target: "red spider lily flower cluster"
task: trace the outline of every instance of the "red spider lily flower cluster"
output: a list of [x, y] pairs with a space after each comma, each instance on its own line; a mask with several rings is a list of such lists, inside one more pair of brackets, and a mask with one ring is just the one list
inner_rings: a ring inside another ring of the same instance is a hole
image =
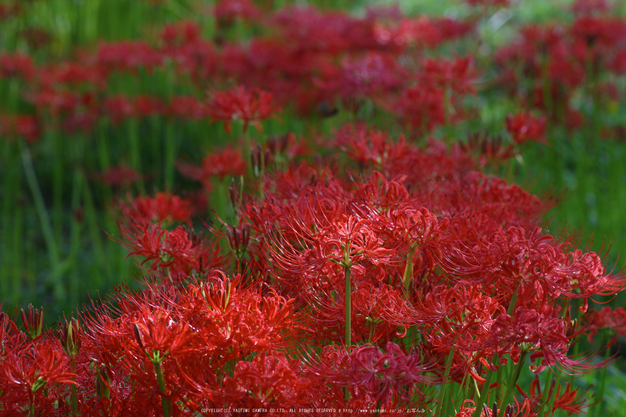
[[249, 90], [241, 86], [226, 92], [217, 92], [209, 94], [208, 114], [215, 120], [221, 121], [225, 122], [225, 130], [230, 134], [232, 122], [239, 122], [243, 123], [243, 133], [247, 131], [249, 125], [252, 125], [259, 130], [263, 130], [259, 122], [269, 118], [277, 109], [272, 102], [272, 95], [257, 88]]
[[[179, 174], [203, 185], [197, 201], [168, 192], [127, 198], [119, 203], [119, 244], [137, 259], [145, 285], [140, 292], [119, 287], [108, 299], [51, 331], [44, 331], [42, 310], [22, 311], [22, 326], [0, 313], [0, 415], [197, 415], [207, 409], [261, 409], [338, 410], [335, 415], [351, 415], [362, 409], [427, 410], [433, 415], [447, 402], [448, 382], [466, 387], [457, 416], [537, 416], [545, 406], [577, 414], [591, 401], [569, 384], [541, 388], [537, 377], [527, 390], [514, 380], [492, 380], [504, 366], [541, 375], [553, 371], [574, 375], [595, 370], [610, 362], [593, 362], [594, 351], [572, 357], [572, 345], [608, 326], [619, 335], [624, 334], [624, 309], [584, 313], [595, 297], [612, 295], [626, 288], [625, 275], [608, 272], [600, 255], [573, 248], [573, 242], [553, 236], [538, 226], [552, 203], [484, 171], [517, 155], [525, 141], [546, 142], [546, 123], [582, 123], [584, 110], [576, 101], [586, 87], [620, 94], [619, 85], [606, 76], [626, 73], [626, 25], [604, 13], [611, 8], [603, 2], [575, 2], [573, 23], [563, 27], [524, 27], [515, 41], [496, 52], [497, 68], [484, 68], [471, 57], [438, 58], [433, 51], [472, 32], [476, 22], [401, 16], [399, 9], [371, 10], [363, 17], [293, 5], [261, 15], [261, 7], [248, 1], [219, 1], [211, 11], [217, 22], [216, 40], [204, 39], [201, 26], [186, 20], [157, 28], [157, 41], [131, 40], [98, 44], [96, 51], [53, 64], [42, 64], [21, 53], [0, 55], [0, 78], [10, 84], [29, 86], [15, 107], [0, 115], [0, 135], [36, 146], [49, 128], [83, 135], [126, 127], [138, 134], [151, 122], [181, 126], [202, 120], [221, 121], [229, 134], [233, 123], [241, 123], [246, 137], [282, 108], [315, 118], [347, 112], [345, 119], [386, 118], [412, 127], [404, 136], [361, 123], [343, 125], [328, 139], [313, 123], [311, 144], [303, 145], [290, 134], [269, 138], [254, 148], [223, 147], [204, 156], [200, 165], [178, 161]], [[497, 125], [502, 134], [473, 133], [465, 143], [449, 146], [428, 134], [470, 119], [472, 98], [492, 74], [527, 112], [509, 115]], [[203, 233], [193, 230], [209, 191], [218, 194], [228, 176], [246, 179], [231, 186], [232, 213], [214, 218]], [[102, 162], [104, 173], [92, 175], [106, 184], [125, 188], [149, 178], [129, 167]], [[149, 91], [120, 92], [119, 81], [162, 76], [173, 81], [166, 94]], [[252, 38], [239, 42], [229, 33], [239, 19], [254, 27]], [[472, 6], [506, 6], [505, 0], [471, 1]], [[609, 96], [600, 95], [590, 105], [598, 109]]]
[[153, 197], [139, 197], [120, 203], [120, 208], [124, 216], [132, 222], [136, 224], [167, 223], [173, 222], [190, 223], [193, 210], [190, 201], [183, 199], [176, 195], [167, 194], [159, 192]]

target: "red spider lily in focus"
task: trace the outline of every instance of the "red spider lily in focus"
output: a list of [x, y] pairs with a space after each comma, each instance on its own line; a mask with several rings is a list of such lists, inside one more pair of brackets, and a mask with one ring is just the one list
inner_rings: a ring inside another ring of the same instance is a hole
[[418, 389], [418, 384], [428, 385], [436, 383], [437, 379], [431, 376], [426, 376], [431, 370], [428, 366], [422, 364], [422, 356], [417, 352], [405, 353], [403, 349], [393, 342], [388, 342], [384, 350], [380, 347], [369, 344], [353, 347], [349, 353], [342, 346], [328, 345], [323, 347], [319, 356], [311, 358], [308, 362], [307, 372], [311, 374], [311, 379], [318, 380], [320, 385], [330, 383], [334, 389], [349, 386], [353, 397], [363, 400], [370, 399], [382, 408], [397, 407], [402, 408], [411, 407], [416, 397], [420, 397], [425, 401], [424, 394]]
[[4, 352], [3, 359], [0, 363], [0, 388], [2, 395], [3, 411], [11, 410], [14, 415], [20, 415], [30, 407], [38, 412], [47, 415], [67, 415], [68, 410], [56, 409], [57, 403], [66, 404], [63, 399], [68, 392], [69, 385], [77, 385], [75, 379], [77, 375], [71, 370], [70, 359], [64, 354], [56, 339], [48, 340], [38, 339]]
[[244, 134], [247, 130], [249, 125], [254, 125], [260, 132], [262, 129], [260, 122], [267, 119], [279, 109], [272, 102], [272, 94], [257, 88], [249, 90], [240, 86], [225, 92], [210, 92], [208, 96], [209, 105], [208, 112], [211, 117], [216, 120], [225, 122], [225, 130], [231, 134], [231, 126], [232, 122], [242, 122]]
[[176, 195], [167, 194], [159, 192], [153, 197], [138, 197], [134, 199], [130, 198], [128, 202], [120, 202], [120, 208], [124, 216], [132, 223], [143, 225], [153, 223], [169, 223], [174, 221], [184, 223], [190, 223], [193, 208], [190, 201], [183, 199]]
[[159, 224], [131, 224], [129, 228], [119, 224], [124, 240], [116, 239], [122, 246], [131, 251], [127, 256], [138, 255], [145, 258], [141, 264], [151, 261], [150, 269], [154, 271], [160, 268], [170, 270], [174, 274], [188, 274], [194, 271], [199, 271], [201, 261], [208, 250], [207, 242], [201, 239], [193, 242], [186, 229], [180, 226], [171, 231], [163, 230]]
[[516, 145], [520, 145], [528, 141], [533, 141], [548, 144], [544, 136], [546, 127], [546, 117], [537, 117], [529, 113], [519, 113], [514, 115], [508, 115], [506, 121], [506, 127]]
[[232, 407], [244, 406], [250, 408], [290, 408], [307, 406], [306, 400], [312, 388], [312, 381], [299, 375], [301, 366], [298, 360], [291, 360], [283, 355], [269, 355], [265, 351], [250, 361], [239, 361], [236, 365], [233, 376], [225, 378], [223, 392], [218, 398], [222, 397], [218, 404], [228, 405]]

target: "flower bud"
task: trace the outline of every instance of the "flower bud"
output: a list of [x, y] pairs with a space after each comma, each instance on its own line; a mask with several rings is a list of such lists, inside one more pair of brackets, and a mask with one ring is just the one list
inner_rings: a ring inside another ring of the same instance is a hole
[[78, 355], [81, 345], [81, 332], [80, 325], [77, 319], [71, 318], [69, 322], [66, 320], [59, 330], [59, 339], [64, 352], [72, 359]]
[[21, 314], [24, 327], [31, 340], [34, 339], [42, 334], [44, 321], [43, 308], [39, 309], [35, 309], [32, 304], [29, 304], [28, 309], [28, 315], [21, 308]]

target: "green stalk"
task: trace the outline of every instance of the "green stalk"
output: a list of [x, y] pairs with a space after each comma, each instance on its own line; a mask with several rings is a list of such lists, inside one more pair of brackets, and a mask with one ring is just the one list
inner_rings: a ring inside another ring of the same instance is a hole
[[72, 410], [74, 414], [74, 415], [78, 415], [78, 407], [77, 392], [77, 388], [75, 384], [71, 384], [71, 396]]
[[[108, 143], [109, 138], [107, 136], [110, 124], [108, 120], [103, 120], [98, 127], [97, 139], [98, 148], [97, 155], [99, 162], [101, 172], [106, 172], [111, 165], [110, 160], [110, 153]], [[112, 200], [112, 194], [113, 194], [111, 185], [104, 183], [102, 185], [104, 205], [109, 204]]]
[[[351, 270], [350, 266], [346, 265], [344, 266], [345, 278], [345, 303], [346, 307], [345, 316], [345, 338], [346, 348], [349, 352], [350, 347], [352, 343], [351, 340]], [[346, 387], [345, 396], [346, 401], [350, 401], [350, 391], [349, 387]]]
[[43, 235], [45, 240], [52, 269], [56, 270], [59, 263], [59, 249], [54, 239], [54, 235], [49, 216], [45, 206], [44, 200], [37, 180], [29, 150], [24, 141], [20, 140], [19, 144], [26, 176], [36, 207], [40, 221]]
[[[0, 279], [1, 294], [11, 294], [12, 299], [17, 300], [20, 295], [21, 277], [19, 273], [20, 267], [21, 251], [23, 247], [22, 231], [23, 213], [19, 206], [20, 202], [20, 195], [21, 169], [19, 161], [14, 152], [13, 143], [5, 138], [3, 141], [2, 154], [5, 158], [0, 162], [5, 169], [3, 187], [2, 215], [3, 219], [1, 235], [6, 236], [6, 239], [2, 239], [2, 250], [6, 255], [1, 263], [3, 273]], [[14, 237], [9, 240], [9, 236]]]
[[171, 405], [170, 400], [165, 397], [166, 391], [164, 379], [161, 365], [161, 361], [153, 361], [154, 365], [160, 392], [164, 395], [161, 397], [162, 401], [163, 417], [171, 417]]
[[413, 260], [415, 253], [416, 247], [411, 247], [411, 248], [407, 257], [407, 261], [404, 272], [403, 277], [403, 281], [405, 293], [408, 301], [410, 294], [409, 292], [412, 278], [414, 269]]
[[[101, 232], [101, 228], [99, 221], [100, 216], [95, 209], [93, 200], [89, 184], [87, 183], [83, 186], [85, 207], [84, 211], [85, 219], [89, 228], [91, 236], [90, 240], [94, 247], [96, 260], [101, 269], [102, 273], [106, 276], [111, 275], [110, 264], [107, 260], [102, 240]], [[101, 282], [97, 282], [97, 286], [101, 285]]]
[[60, 240], [62, 235], [63, 209], [63, 174], [65, 166], [64, 161], [64, 144], [62, 139], [57, 132], [50, 132], [53, 154], [53, 189], [53, 218], [52, 223], [54, 236]]
[[[12, 245], [14, 252], [12, 262], [13, 270], [11, 278], [11, 288], [14, 300], [17, 301], [21, 294], [20, 290], [22, 283], [22, 259], [29, 259], [27, 258], [23, 258], [23, 250], [25, 241], [23, 237], [24, 217], [24, 211], [18, 208], [14, 214], [12, 226], [13, 226], [13, 240]], [[31, 292], [35, 287], [30, 287]]]
[[[604, 397], [604, 392], [606, 387], [607, 371], [607, 367], [604, 367], [596, 376], [596, 380], [599, 380], [597, 392], [597, 398], [598, 402], [597, 405], [587, 412], [587, 417], [592, 417], [595, 415], [602, 415], [605, 411], [606, 403], [607, 402], [603, 401]], [[608, 360], [610, 356], [610, 350], [607, 348], [604, 359]]]
[[[486, 402], [492, 377], [494, 373], [490, 366], [486, 376], [485, 381], [479, 395], [478, 401], [476, 404], [476, 408], [473, 417], [480, 417], [482, 412], [483, 406]], [[496, 355], [494, 355], [493, 360], [494, 362], [496, 359]]]
[[174, 184], [175, 168], [175, 163], [178, 147], [177, 139], [175, 133], [175, 120], [173, 119], [168, 121], [166, 125], [165, 136], [165, 174], [164, 172], [165, 180], [165, 192], [172, 192]]
[[351, 345], [351, 271], [350, 267], [344, 267], [345, 275], [345, 302], [346, 306], [345, 319], [346, 322], [345, 327], [345, 334], [346, 346], [348, 349]]
[[72, 217], [71, 226], [70, 249], [68, 257], [68, 261], [73, 272], [71, 276], [70, 284], [71, 296], [70, 296], [72, 304], [76, 303], [80, 288], [80, 278], [77, 273], [78, 269], [76, 265], [80, 248], [80, 240], [81, 224], [78, 219], [76, 219], [74, 215], [79, 208], [82, 183], [82, 175], [79, 171], [75, 171], [72, 189]]
[[130, 155], [132, 168], [136, 170], [140, 177], [138, 181], [137, 180], [138, 187], [142, 195], [145, 195], [145, 186], [143, 181], [141, 165], [141, 160], [139, 136], [139, 132], [138, 121], [134, 119], [129, 119], [127, 123], [128, 129], [128, 133], [130, 145]]
[[528, 354], [528, 351], [523, 351], [521, 356], [515, 369], [509, 379], [506, 392], [500, 404], [500, 408], [504, 409], [509, 403], [513, 394], [514, 389], [518, 379], [524, 366], [526, 358]]
[[439, 396], [437, 402], [436, 410], [434, 416], [438, 416], [442, 415], [441, 412], [445, 398], [445, 389], [447, 385], [447, 380], [449, 376], [454, 355], [455, 350], [454, 345], [449, 353], [449, 354], [446, 360], [446, 367], [441, 388], [440, 389]]
[[547, 408], [546, 415], [551, 416], [554, 408], [554, 404], [556, 399], [556, 395], [557, 387], [560, 385], [561, 377], [562, 376], [555, 374], [557, 377], [554, 384], [554, 388], [552, 392], [549, 391], [551, 387], [553, 378], [552, 377], [550, 381], [550, 385], [546, 385], [543, 390], [548, 390], [546, 394], [552, 394], [548, 397], [546, 397], [538, 415], [541, 416], [541, 413], [547, 404]]
[[98, 20], [99, 16], [100, 0], [86, 0], [84, 6], [85, 14], [84, 25], [85, 25], [83, 33], [84, 33], [84, 42], [89, 43], [95, 42], [98, 37]]

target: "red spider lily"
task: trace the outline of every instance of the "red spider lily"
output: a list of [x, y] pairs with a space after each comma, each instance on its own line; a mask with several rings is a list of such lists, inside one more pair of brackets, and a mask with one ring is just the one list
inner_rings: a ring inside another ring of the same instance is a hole
[[372, 52], [361, 58], [357, 59], [344, 58], [340, 68], [328, 67], [322, 79], [317, 82], [327, 94], [340, 99], [349, 106], [353, 106], [363, 100], [374, 98], [378, 95], [397, 91], [404, 86], [408, 77], [406, 70], [402, 68], [396, 60], [387, 54]]
[[554, 397], [554, 404], [551, 411], [562, 410], [569, 412], [569, 415], [582, 413], [583, 409], [591, 405], [589, 402], [592, 398], [593, 394], [589, 397], [588, 392], [589, 388], [580, 394], [578, 389], [572, 389], [571, 382], [567, 383], [564, 391], [561, 385], [555, 388], [555, 380], [546, 392], [542, 393], [541, 390], [539, 379], [535, 378], [531, 383], [529, 389], [528, 394], [522, 392], [525, 398], [521, 405], [518, 402], [518, 409], [522, 409], [525, 404], [529, 404], [528, 408], [533, 408], [537, 410], [541, 408], [541, 404], [548, 399]]
[[171, 47], [189, 44], [200, 41], [201, 35], [201, 28], [196, 23], [186, 20], [170, 24], [164, 26], [160, 34], [160, 38], [167, 46]]
[[202, 167], [195, 166], [189, 163], [181, 162], [177, 162], [177, 167], [182, 174], [187, 177], [194, 180], [203, 182], [207, 189], [211, 189], [211, 179], [217, 177], [222, 181], [227, 175], [238, 176], [245, 174], [246, 162], [243, 158], [241, 150], [237, 149], [226, 148], [221, 151], [215, 153], [207, 154], [202, 161]]
[[[251, 362], [241, 361], [236, 364], [233, 376], [225, 378], [223, 392], [218, 398], [221, 397], [218, 403], [237, 408], [242, 407], [255, 409], [264, 408], [300, 408], [307, 405], [307, 398], [312, 388], [312, 381], [299, 375], [300, 365], [299, 360], [290, 360], [282, 355], [269, 355], [265, 352], [254, 358]], [[278, 415], [273, 413], [269, 415]]]
[[129, 228], [119, 225], [124, 239], [118, 241], [121, 245], [131, 251], [127, 256], [138, 255], [145, 258], [141, 264], [151, 261], [150, 270], [166, 269], [174, 274], [188, 274], [194, 271], [199, 271], [201, 261], [209, 249], [207, 245], [202, 239], [196, 242], [191, 240], [188, 232], [181, 225], [172, 231], [163, 230], [159, 224], [131, 224]]
[[180, 118], [186, 120], [192, 119], [193, 120], [201, 120], [208, 117], [207, 105], [199, 99], [189, 96], [176, 96], [171, 98], [167, 111], [168, 115]]
[[98, 67], [90, 64], [64, 63], [59, 65], [42, 68], [38, 71], [38, 80], [44, 88], [62, 87], [94, 87], [100, 89], [104, 89], [106, 85], [103, 71]]
[[159, 357], [158, 361], [162, 361], [165, 357], [175, 357], [183, 355], [188, 355], [198, 350], [192, 338], [199, 337], [188, 324], [175, 317], [165, 312], [159, 311], [154, 313], [150, 311], [145, 310], [140, 313], [138, 320], [134, 322], [133, 327], [136, 342], [141, 351], [146, 355], [153, 360], [155, 356]]
[[589, 332], [587, 336], [590, 343], [593, 343], [594, 336], [597, 335], [599, 329], [604, 328], [610, 329], [615, 335], [607, 344], [607, 346], [611, 346], [617, 341], [620, 336], [626, 335], [626, 312], [623, 307], [620, 307], [613, 309], [607, 306], [598, 311], [594, 310], [585, 315], [585, 318], [589, 326]]
[[102, 105], [104, 112], [110, 119], [113, 125], [117, 125], [126, 119], [130, 119], [136, 115], [135, 105], [126, 97], [122, 95], [115, 95], [117, 96], [108, 97], [103, 101]]
[[343, 348], [332, 345], [324, 346], [319, 357], [309, 360], [307, 372], [311, 373], [313, 379], [319, 379], [319, 383], [330, 383], [335, 389], [349, 386], [353, 397], [363, 400], [369, 397], [374, 402], [386, 408], [393, 405], [401, 407], [401, 404], [410, 405], [413, 398], [418, 394], [424, 394], [417, 388], [417, 384], [431, 384], [437, 382], [431, 377], [426, 375], [431, 369], [421, 363], [421, 356], [418, 352], [405, 353], [396, 343], [388, 342], [384, 352], [379, 347], [368, 344], [355, 347], [348, 353]]
[[380, 168], [406, 152], [404, 137], [401, 137], [399, 141], [395, 143], [388, 138], [383, 132], [371, 130], [367, 131], [366, 127], [362, 125], [353, 126], [347, 125], [337, 132], [336, 137], [337, 146], [346, 152], [351, 159], [363, 165], [370, 164]]
[[432, 85], [418, 85], [404, 90], [401, 95], [393, 105], [393, 109], [403, 121], [416, 129], [420, 132], [430, 131], [437, 126], [445, 124], [445, 108], [444, 91]]
[[42, 132], [41, 124], [37, 117], [32, 115], [0, 115], [0, 135], [5, 136], [12, 139], [18, 137], [24, 138], [29, 143], [37, 142], [41, 138]]
[[466, 0], [466, 2], [472, 6], [493, 7], [501, 6], [499, 7], [505, 7], [509, 6], [510, 0]]
[[530, 352], [531, 361], [542, 357], [541, 364], [531, 366], [531, 370], [536, 373], [540, 372], [547, 366], [560, 366], [566, 372], [572, 375], [583, 372], [589, 372], [595, 369], [599, 369], [607, 365], [610, 361], [592, 362], [593, 354], [581, 359], [568, 357], [567, 353], [574, 335], [568, 334], [569, 330], [566, 322], [560, 315], [560, 311], [548, 306], [542, 306], [541, 310], [537, 309], [529, 309], [524, 307], [516, 308], [513, 316], [506, 314], [500, 315], [491, 327], [492, 341], [496, 343], [499, 356], [509, 353], [514, 362], [518, 361], [521, 352]]
[[572, 12], [578, 15], [591, 15], [596, 13], [603, 14], [609, 11], [611, 7], [607, 0], [576, 0], [571, 6]]
[[125, 41], [117, 43], [101, 43], [96, 54], [96, 62], [97, 66], [104, 69], [108, 72], [115, 71], [125, 71], [136, 72], [138, 69], [143, 68], [150, 70], [162, 64], [163, 58], [161, 54], [144, 41]]
[[192, 206], [191, 202], [178, 196], [159, 192], [155, 197], [138, 197], [127, 202], [120, 202], [120, 208], [123, 214], [128, 220], [135, 224], [166, 223], [175, 222], [187, 223], [191, 222]]
[[36, 51], [48, 46], [53, 38], [52, 33], [41, 28], [34, 27], [30, 27], [21, 31], [20, 36], [24, 38], [28, 45], [31, 50]]
[[489, 166], [497, 166], [516, 156], [516, 151], [512, 145], [505, 146], [501, 137], [490, 137], [485, 133], [468, 134], [468, 140], [458, 145], [462, 151], [476, 161], [476, 165], [482, 168]]
[[547, 143], [544, 137], [546, 125], [546, 121], [545, 117], [536, 117], [528, 113], [520, 113], [513, 115], [508, 115], [506, 121], [506, 128], [511, 135], [514, 142], [518, 145], [520, 145], [528, 141], [533, 141], [543, 143]]
[[113, 186], [120, 186], [126, 188], [130, 187], [132, 183], [137, 181], [140, 179], [140, 175], [134, 170], [124, 165], [119, 165], [110, 167], [102, 173], [91, 175], [95, 178], [98, 179], [106, 184]]
[[166, 113], [166, 104], [162, 102], [159, 98], [151, 96], [145, 95], [135, 96], [134, 103], [134, 107], [138, 115], [144, 117], [148, 116], [161, 115]]
[[249, 90], [240, 86], [234, 89], [224, 92], [209, 93], [209, 104], [208, 113], [213, 119], [225, 122], [225, 130], [231, 134], [231, 123], [234, 121], [239, 121], [243, 123], [243, 131], [246, 132], [250, 123], [260, 131], [263, 130], [260, 121], [265, 120], [278, 110], [278, 107], [272, 104], [272, 94], [263, 91], [257, 88]]
[[467, 57], [463, 58], [457, 57], [453, 61], [437, 60], [430, 58], [426, 59], [422, 65], [422, 72], [417, 75], [418, 79], [425, 85], [434, 85], [443, 90], [450, 89], [452, 93], [458, 95], [469, 94], [475, 94], [475, 90], [473, 83], [476, 76], [476, 72], [471, 57]]
[[232, 25], [235, 20], [238, 19], [253, 21], [259, 19], [260, 15], [260, 12], [254, 4], [249, 0], [218, 0], [213, 9], [213, 14], [218, 21], [220, 21], [222, 27], [226, 27]]
[[11, 54], [5, 53], [0, 55], [0, 76], [5, 78], [14, 77], [22, 78], [27, 81], [31, 79], [35, 73], [35, 67], [30, 56], [19, 53]]
[[482, 364], [486, 364], [486, 358], [491, 357], [494, 351], [480, 344], [486, 338], [490, 337], [490, 330], [497, 316], [505, 312], [503, 306], [493, 297], [483, 294], [478, 286], [456, 285], [449, 289], [444, 286], [437, 286], [423, 296], [421, 300], [415, 302], [415, 309], [414, 320], [423, 326], [427, 353], [436, 363], [442, 375], [446, 368], [445, 360], [454, 347], [454, 355], [449, 374], [454, 380], [461, 381], [468, 375], [479, 382], [484, 382], [478, 370]]
[[77, 375], [71, 371], [69, 359], [60, 349], [57, 341], [40, 339], [11, 350], [5, 350], [3, 360], [0, 364], [0, 388], [3, 400], [4, 410], [11, 410], [13, 416], [31, 408], [46, 415], [62, 415], [63, 409], [55, 410], [57, 402], [64, 404], [64, 397], [67, 393], [66, 388], [70, 385], [77, 385], [75, 379]]

